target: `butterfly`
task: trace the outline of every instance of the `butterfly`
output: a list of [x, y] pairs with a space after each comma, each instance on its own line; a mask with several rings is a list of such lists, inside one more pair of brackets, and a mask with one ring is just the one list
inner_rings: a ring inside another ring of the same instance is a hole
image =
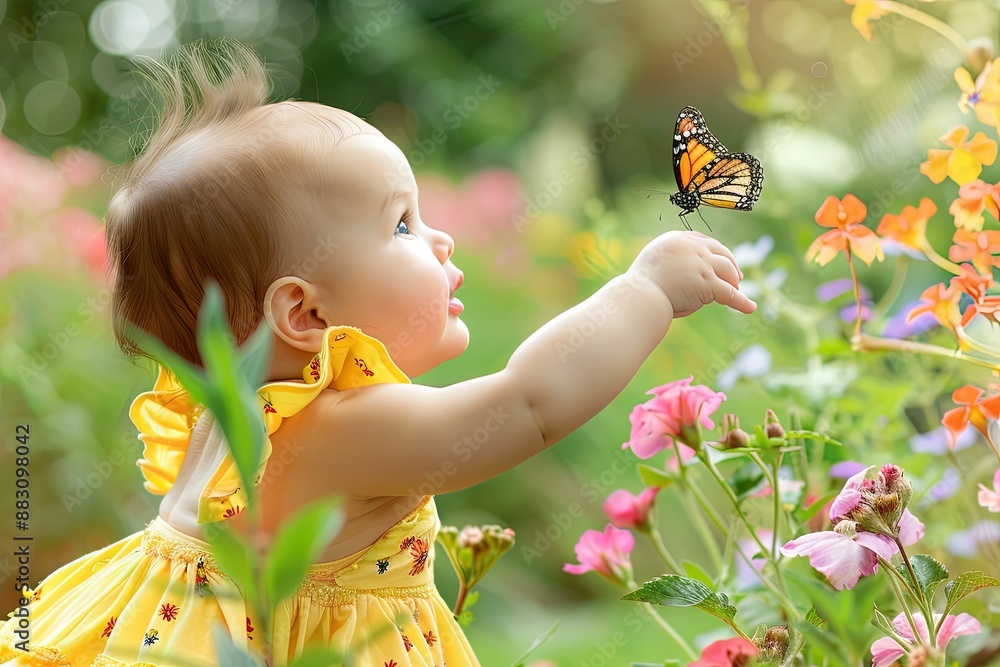
[[746, 153], [730, 153], [710, 131], [700, 111], [692, 106], [686, 106], [679, 113], [673, 137], [673, 170], [679, 192], [670, 195], [669, 201], [681, 208], [680, 218], [687, 229], [691, 229], [684, 217], [697, 210], [701, 203], [716, 207], [750, 211], [760, 195], [763, 178], [763, 169], [755, 157]]

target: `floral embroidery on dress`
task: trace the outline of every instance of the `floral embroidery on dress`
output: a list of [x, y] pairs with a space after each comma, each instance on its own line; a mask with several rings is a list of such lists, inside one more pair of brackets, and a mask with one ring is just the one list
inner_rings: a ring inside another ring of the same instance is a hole
[[432, 646], [438, 640], [434, 635], [433, 630], [430, 630], [423, 634], [424, 639], [428, 646]]
[[397, 667], [397, 664], [395, 660], [391, 659], [387, 662], [384, 662], [384, 667]]
[[277, 414], [277, 412], [273, 406], [273, 405], [269, 399], [265, 399], [264, 410], [264, 414], [272, 413]]
[[253, 639], [250, 633], [254, 632], [254, 628], [251, 624], [250, 618], [246, 616], [247, 631], [247, 635], [249, 640]]
[[158, 635], [158, 631], [155, 629], [150, 629], [144, 636], [143, 646], [153, 645], [159, 639]]
[[429, 547], [427, 542], [422, 539], [417, 539], [411, 544], [410, 553], [414, 560], [414, 563], [409, 572], [409, 575], [414, 576], [423, 570], [427, 560], [429, 552]]
[[179, 607], [170, 603], [165, 603], [160, 607], [159, 613], [162, 619], [166, 621], [171, 621], [177, 618]]
[[411, 535], [407, 537], [401, 542], [400, 547], [401, 550], [405, 550], [409, 548], [415, 541], [415, 537]]
[[402, 630], [402, 629], [397, 627], [401, 635], [402, 640], [406, 651], [409, 652], [413, 646], [412, 642], [408, 638]]
[[203, 558], [199, 557], [196, 569], [196, 574], [195, 589], [200, 596], [204, 596], [209, 589], [209, 586], [207, 576], [207, 572], [204, 566]]
[[415, 624], [420, 622], [419, 621], [420, 613], [420, 609], [418, 608], [414, 608], [412, 614], [413, 619]]
[[309, 363], [310, 375], [315, 381], [318, 381], [320, 377], [320, 368], [319, 357], [317, 356]]
[[227, 508], [223, 515], [225, 518], [229, 518], [233, 517], [243, 511], [243, 508], [237, 505], [236, 504], [235, 508]]
[[368, 369], [366, 364], [363, 359], [354, 358], [355, 364], [360, 367], [362, 371], [366, 376], [370, 377], [374, 376], [374, 372]]
[[388, 557], [383, 559], [379, 559], [376, 564], [377, 566], [377, 574], [383, 574], [387, 572], [389, 567], [389, 561]]
[[112, 616], [109, 621], [100, 638], [109, 637], [115, 626], [116, 617]]

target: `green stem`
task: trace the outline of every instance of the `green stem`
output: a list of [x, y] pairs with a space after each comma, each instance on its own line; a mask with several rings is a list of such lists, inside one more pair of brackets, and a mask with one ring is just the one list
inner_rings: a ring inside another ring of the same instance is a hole
[[953, 350], [935, 345], [902, 339], [888, 339], [866, 334], [862, 334], [852, 341], [852, 346], [855, 351], [896, 351], [910, 354], [915, 353], [946, 357], [957, 360], [961, 360], [996, 371], [1000, 371], [1000, 364], [991, 362], [964, 354], [963, 350]]
[[898, 576], [898, 574], [891, 564], [882, 557], [877, 555], [878, 562], [886, 573], [895, 596], [899, 604], [907, 619], [914, 637], [917, 638], [921, 637], [918, 631], [908, 606], [905, 600], [894, 575]]
[[[686, 507], [696, 530], [699, 534], [711, 556], [717, 572], [721, 572], [724, 567], [722, 556], [715, 539], [708, 527], [704, 522], [702, 515], [691, 507], [692, 490], [693, 486], [688, 483], [687, 478], [686, 466], [678, 458], [682, 502]], [[712, 517], [717, 526], [725, 533], [721, 520], [715, 514], [715, 510], [706, 500], [702, 504], [704, 511]]]
[[849, 267], [853, 284], [855, 298], [857, 306], [857, 315], [855, 325], [854, 337], [859, 338], [861, 333], [862, 317], [863, 312], [859, 281], [858, 280], [849, 243], [845, 249], [846, 258]]
[[706, 450], [702, 449], [698, 451], [698, 456], [702, 461], [726, 494], [734, 508], [741, 521], [747, 529], [760, 549], [766, 555], [768, 562], [773, 562], [772, 554], [769, 553], [740, 507], [739, 501], [732, 489], [711, 460]]
[[[787, 592], [780, 567], [774, 554], [770, 552], [760, 539], [756, 531], [740, 508], [739, 501], [732, 489], [712, 462], [706, 450], [703, 448], [698, 451], [698, 456], [709, 470], [729, 498], [738, 516], [772, 567], [775, 577], [776, 588], [780, 591], [782, 600], [788, 601]], [[789, 610], [797, 619], [799, 616], [797, 609], [789, 603]], [[761, 577], [762, 582], [766, 577]]]
[[[929, 602], [926, 598], [917, 578], [914, 570], [903, 545], [897, 536], [894, 540], [900, 552], [903, 561], [908, 571], [913, 584], [912, 589], [915, 589], [916, 599], [922, 611], [925, 621], [929, 623], [933, 621], [933, 616], [931, 613]], [[931, 641], [934, 641], [932, 637]]]
[[879, 0], [877, 4], [880, 8], [891, 11], [923, 25], [936, 32], [949, 41], [965, 56], [968, 52], [968, 45], [965, 39], [955, 29], [939, 20], [921, 11], [891, 0]]
[[[709, 517], [723, 533], [726, 533], [729, 529], [708, 500], [696, 485], [691, 485], [687, 487]], [[766, 588], [778, 598], [789, 617], [796, 619], [801, 618], [801, 614], [785, 593], [777, 588], [767, 577], [761, 576], [759, 578], [762, 584]], [[752, 569], [756, 569], [751, 558], [736, 543], [734, 546], [735, 550]]]
[[873, 308], [872, 317], [873, 320], [879, 320], [886, 314], [898, 298], [906, 281], [910, 261], [909, 257], [905, 255], [901, 255], [895, 263], [893, 276], [890, 284], [882, 296]]
[[663, 541], [657, 525], [651, 514], [647, 530], [638, 529], [642, 532], [650, 539], [660, 556], [669, 568], [676, 574], [683, 575], [684, 571], [668, 551]]

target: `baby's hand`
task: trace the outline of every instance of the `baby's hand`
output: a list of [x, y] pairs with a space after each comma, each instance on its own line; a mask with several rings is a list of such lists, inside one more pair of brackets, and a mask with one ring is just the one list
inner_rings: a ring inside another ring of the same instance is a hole
[[648, 278], [658, 286], [673, 306], [674, 317], [684, 317], [694, 312], [704, 305], [716, 301], [744, 313], [752, 313], [757, 305], [745, 295], [738, 291], [738, 285], [743, 276], [731, 251], [715, 239], [696, 231], [669, 231], [657, 237], [644, 247], [627, 273]]

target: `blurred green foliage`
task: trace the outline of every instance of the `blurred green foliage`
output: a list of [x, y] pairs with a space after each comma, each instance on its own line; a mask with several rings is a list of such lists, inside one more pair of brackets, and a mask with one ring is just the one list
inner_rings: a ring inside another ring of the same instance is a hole
[[[341, 107], [369, 120], [404, 150], [419, 177], [422, 207], [442, 211], [465, 195], [473, 176], [497, 167], [515, 176], [521, 198], [508, 196], [539, 215], [501, 219], [484, 241], [476, 227], [497, 203], [462, 199], [467, 219], [423, 217], [454, 235], [471, 342], [466, 354], [418, 378], [420, 383], [442, 385], [500, 370], [527, 335], [625, 269], [645, 241], [679, 225], [662, 197], [647, 198], [638, 187], [672, 191], [671, 134], [678, 109], [695, 104], [726, 147], [757, 154], [766, 172], [763, 194], [753, 213], [703, 211], [715, 234], [730, 248], [769, 233], [776, 248], [749, 280], [781, 267], [789, 277], [748, 317], [713, 306], [675, 323], [626, 391], [565, 441], [492, 480], [438, 499], [444, 523], [504, 524], [517, 530], [517, 545], [483, 582], [469, 639], [485, 664], [508, 663], [558, 618], [562, 629], [532, 655], [566, 665], [619, 664], [674, 656], [643, 614], [617, 599], [604, 581], [562, 572], [582, 531], [603, 526], [602, 500], [616, 488], [641, 489], [633, 455], [619, 447], [628, 437], [628, 413], [650, 387], [689, 375], [708, 385], [750, 344], [763, 344], [773, 357], [767, 378], [739, 380], [723, 409], [741, 414], [747, 426], [769, 406], [845, 443], [821, 456], [903, 466], [921, 500], [950, 466], [961, 476], [960, 492], [915, 511], [927, 525], [926, 547], [951, 569], [1000, 570], [1000, 545], [985, 544], [971, 556], [946, 551], [948, 536], [989, 517], [975, 502], [975, 487], [996, 469], [981, 444], [946, 455], [914, 454], [907, 439], [936, 426], [955, 386], [989, 381], [987, 373], [919, 355], [855, 355], [835, 307], [816, 307], [815, 286], [848, 275], [841, 261], [822, 268], [803, 262], [804, 249], [820, 232], [812, 217], [826, 195], [852, 192], [869, 205], [869, 226], [928, 195], [945, 212], [958, 187], [935, 187], [917, 171], [928, 150], [953, 123], [978, 124], [958, 110], [953, 72], [966, 56], [926, 27], [890, 16], [875, 23], [870, 43], [853, 28], [844, 2], [673, 0], [669, 2], [424, 0], [319, 2], [262, 0], [110, 2], [0, 0], [0, 125], [3, 135], [66, 172], [83, 148], [106, 160], [91, 183], [54, 200], [100, 219], [110, 193], [105, 167], [131, 156], [154, 115], [125, 54], [149, 53], [200, 37], [230, 34], [253, 45], [275, 76], [275, 99], [294, 97]], [[140, 528], [156, 514], [159, 498], [144, 492], [135, 462], [142, 450], [126, 412], [132, 397], [152, 386], [156, 371], [132, 367], [113, 344], [105, 284], [73, 236], [63, 250], [42, 225], [50, 210], [43, 190], [16, 233], [7, 209], [0, 244], [24, 259], [33, 248], [41, 257], [13, 269], [4, 254], [0, 306], [0, 415], [9, 441], [15, 423], [31, 423], [37, 546], [33, 578]], [[984, 0], [957, 0], [925, 7], [968, 39], [998, 34], [998, 7]], [[706, 561], [677, 495], [663, 493], [657, 502], [665, 535], [679, 559]], [[944, 273], [925, 263], [913, 266], [895, 304], [911, 300]], [[892, 263], [861, 268], [861, 280], [878, 300], [892, 283]], [[671, 609], [663, 615], [692, 638], [718, 628], [711, 621]], [[928, 229], [932, 245], [946, 247], [954, 226], [944, 215]], [[962, 603], [987, 626], [997, 625], [986, 596]], [[447, 559], [438, 559], [436, 575], [445, 600], [456, 597]], [[657, 568], [655, 551], [641, 543], [633, 555], [637, 571]], [[0, 575], [10, 577], [14, 559], [0, 555]], [[835, 488], [829, 478], [816, 478], [817, 492]], [[743, 616], [768, 612], [740, 607]], [[995, 165], [982, 178], [997, 181]]]

